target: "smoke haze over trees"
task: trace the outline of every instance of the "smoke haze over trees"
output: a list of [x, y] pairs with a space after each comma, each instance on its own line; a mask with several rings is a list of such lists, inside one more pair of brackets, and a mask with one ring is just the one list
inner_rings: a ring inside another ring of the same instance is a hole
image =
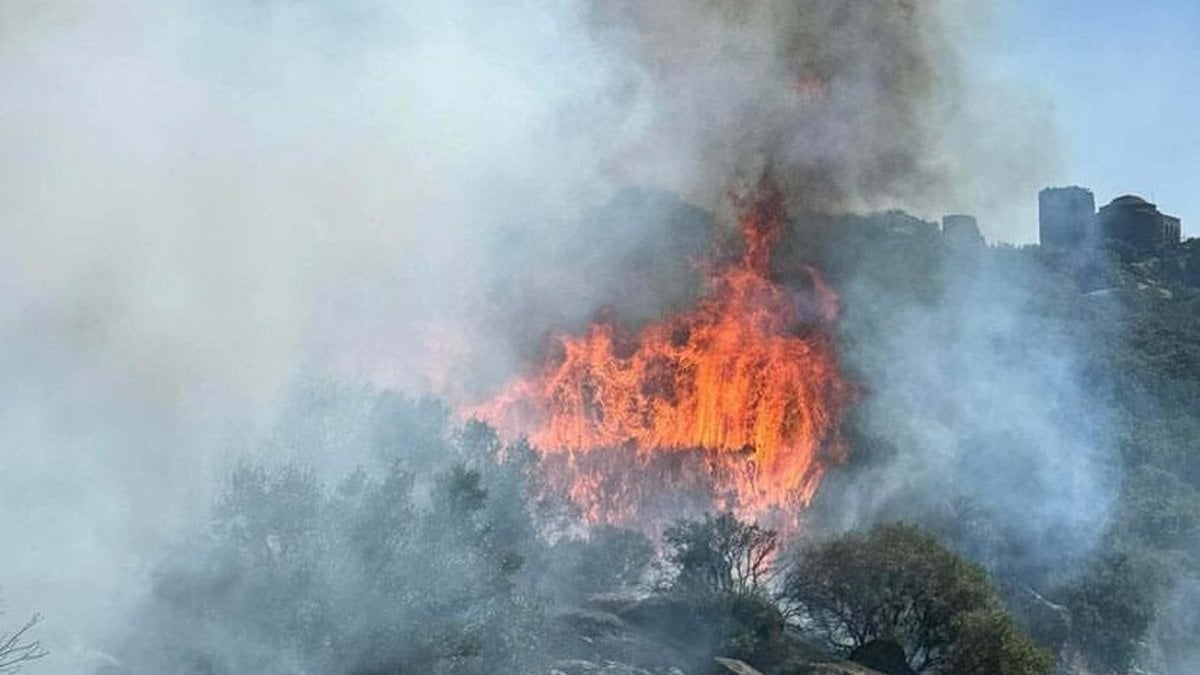
[[[549, 332], [577, 330], [603, 310], [634, 327], [691, 304], [704, 288], [699, 262], [731, 238], [728, 192], [772, 167], [791, 201], [792, 225], [772, 273], [784, 284], [800, 285], [805, 263], [823, 269], [842, 298], [841, 357], [864, 394], [846, 427], [850, 461], [829, 475], [803, 524], [813, 536], [843, 536], [901, 517], [989, 572], [1017, 625], [1044, 645], [1116, 670], [1139, 661], [1173, 674], [1193, 670], [1200, 469], [1194, 458], [1200, 376], [1195, 257], [1100, 263], [1104, 279], [1081, 280], [1037, 249], [947, 247], [928, 223], [885, 209], [982, 212], [988, 236], [1021, 240], [1033, 229], [1013, 203], [1035, 193], [1054, 164], [1054, 136], [1037, 96], [974, 68], [992, 3], [774, 1], [743, 5], [715, 2], [326, 2], [17, 0], [0, 4], [0, 394], [0, 510], [11, 533], [0, 567], [7, 620], [45, 613], [31, 636], [52, 652], [27, 672], [386, 672], [385, 667], [510, 671], [545, 658], [559, 612], [604, 591], [650, 588], [663, 570], [662, 539], [626, 530], [581, 531], [576, 513], [537, 482], [535, 449], [501, 441], [454, 415], [542, 357]], [[780, 610], [758, 595], [711, 600], [728, 623], [699, 625], [708, 642], [752, 659], [788, 642]], [[675, 535], [711, 535], [720, 517], [691, 512]], [[640, 605], [609, 613], [629, 625], [657, 610]], [[972, 625], [984, 634], [1013, 628], [991, 613]]]

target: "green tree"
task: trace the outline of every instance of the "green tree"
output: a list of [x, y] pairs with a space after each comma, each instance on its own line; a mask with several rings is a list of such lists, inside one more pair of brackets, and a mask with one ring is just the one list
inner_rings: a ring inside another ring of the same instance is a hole
[[914, 671], [931, 673], [992, 672], [1034, 674], [1050, 672], [1048, 657], [1040, 659], [1039, 653], [1000, 610], [998, 598], [984, 570], [940, 545], [935, 539], [912, 526], [889, 523], [865, 533], [853, 533], [795, 552], [785, 574], [781, 598], [795, 618], [822, 636], [832, 647], [846, 653], [871, 641], [886, 640], [899, 644]]
[[957, 640], [947, 659], [944, 671], [958, 675], [1027, 675], [1052, 672], [1055, 664], [1053, 656], [1046, 650], [1038, 648], [1020, 631], [1006, 614], [997, 610], [981, 610], [960, 616], [957, 620]]
[[1066, 594], [1066, 604], [1072, 616], [1072, 640], [1081, 647], [1091, 664], [1102, 669], [1121, 672], [1133, 665], [1144, 637], [1155, 619], [1164, 584], [1164, 570], [1161, 562], [1147, 551], [1129, 550], [1111, 550], [1102, 554], [1088, 566], [1080, 580]]

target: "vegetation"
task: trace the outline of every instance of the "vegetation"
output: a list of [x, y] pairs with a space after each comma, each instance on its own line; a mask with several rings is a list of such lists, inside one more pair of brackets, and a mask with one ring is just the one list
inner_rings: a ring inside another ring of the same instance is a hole
[[892, 523], [863, 534], [854, 533], [798, 552], [790, 563], [781, 594], [795, 615], [836, 649], [848, 653], [871, 642], [886, 640], [899, 644], [909, 664], [915, 672], [948, 673], [987, 672], [1050, 673], [1053, 661], [1020, 635], [1000, 609], [999, 600], [982, 568], [957, 556], [914, 527]]
[[740, 522], [730, 513], [723, 513], [715, 517], [707, 515], [701, 520], [680, 520], [664, 532], [664, 541], [668, 550], [667, 559], [677, 570], [674, 582], [675, 586], [692, 592], [743, 594], [755, 593], [763, 590], [772, 570], [773, 557], [778, 548], [778, 534], [754, 524]]
[[[1200, 294], [1194, 245], [1161, 257], [1092, 260], [1082, 268], [1037, 248], [947, 248], [932, 225], [894, 212], [859, 220], [816, 217], [798, 224], [777, 263], [779, 277], [801, 287], [803, 263], [817, 262], [843, 291], [845, 364], [867, 385], [905, 350], [921, 344], [921, 373], [946, 373], [944, 398], [902, 382], [900, 397], [873, 390], [846, 428], [855, 461], [827, 476], [799, 543], [727, 513], [676, 521], [657, 540], [612, 526], [581, 530], [541, 479], [527, 445], [504, 446], [489, 428], [473, 423], [451, 433], [445, 408], [385, 396], [373, 407], [367, 434], [376, 461], [334, 482], [299, 463], [245, 463], [230, 475], [205, 533], [182, 543], [161, 565], [153, 595], [119, 651], [122, 672], [203, 672], [464, 673], [545, 671], [556, 652], [551, 626], [562, 607], [587, 607], [599, 636], [634, 624], [699, 655], [739, 657], [766, 673], [794, 671], [809, 642], [854, 658], [898, 650], [909, 669], [924, 673], [1027, 675], [1052, 671], [1055, 653], [1099, 672], [1124, 672], [1135, 666], [1194, 671], [1195, 605], [1200, 559], [1200, 412]], [[963, 395], [954, 377], [979, 381], [1002, 393], [1012, 378], [1038, 383], [1070, 378], [1089, 394], [1055, 390], [1041, 412], [1065, 438], [1048, 438], [1019, 419], [986, 420], [994, 411]], [[1057, 452], [1111, 478], [1113, 502], [1095, 501], [1096, 534], [1057, 528], [1027, 517], [1028, 502], [1049, 499], [1048, 509], [1073, 509], [1069, 470]], [[923, 467], [914, 450], [932, 427], [942, 463]], [[287, 443], [304, 444], [319, 416], [304, 408]], [[11, 644], [25, 661], [43, 653], [25, 627]], [[1069, 453], [1092, 445], [1112, 452], [1100, 456]], [[1014, 278], [1022, 284], [994, 285], [987, 280]]]
[[586, 538], [564, 538], [554, 544], [549, 554], [552, 567], [551, 578], [564, 581], [559, 589], [554, 589], [561, 600], [578, 602], [590, 596], [608, 591], [638, 587], [646, 577], [654, 561], [656, 551], [654, 544], [646, 535], [636, 531], [602, 525], [593, 529]]
[[785, 663], [790, 653], [784, 636], [785, 617], [770, 596], [770, 586], [775, 570], [775, 558], [779, 549], [779, 533], [736, 519], [732, 513], [725, 512], [714, 516], [710, 514], [698, 520], [681, 519], [664, 531], [665, 558], [672, 572], [668, 591], [681, 600], [684, 611], [693, 617], [689, 624], [700, 626], [712, 655], [742, 659], [768, 671]]
[[38, 640], [30, 637], [29, 633], [41, 620], [40, 616], [34, 615], [18, 628], [10, 633], [0, 633], [0, 673], [15, 673], [25, 664], [45, 657], [48, 653], [42, 646]]
[[955, 630], [956, 636], [955, 643], [946, 660], [942, 672], [958, 675], [1022, 675], [1045, 674], [1054, 672], [1054, 659], [1049, 651], [1036, 647], [1027, 636], [1020, 632], [1008, 615], [995, 609], [971, 612], [961, 615], [956, 622]]
[[[328, 491], [312, 472], [288, 465], [273, 469], [246, 463], [233, 473], [216, 508], [212, 530], [197, 541], [189, 542], [164, 566], [145, 623], [124, 648], [139, 672], [351, 672], [519, 672], [535, 659], [541, 633], [542, 605], [529, 590], [525, 570], [536, 538], [523, 496], [514, 500], [523, 466], [519, 453], [491, 454], [497, 447], [487, 430], [477, 427], [445, 449], [451, 465], [431, 475], [416, 475], [397, 462], [377, 477], [359, 470]], [[486, 473], [476, 468], [484, 462], [492, 465]]]
[[1162, 594], [1162, 567], [1149, 551], [1122, 551], [1110, 549], [1104, 552], [1086, 568], [1081, 579], [1070, 587], [1065, 595], [1066, 605], [1070, 609], [1075, 639], [1091, 662], [1107, 670], [1124, 671], [1135, 662], [1144, 637], [1152, 626]]
[[[787, 254], [775, 262], [783, 276], [806, 262], [819, 264], [844, 296], [843, 337], [847, 362], [867, 383], [915, 350], [927, 355], [913, 375], [938, 384], [922, 391], [918, 382], [905, 381], [897, 397], [877, 385], [846, 429], [856, 454], [854, 464], [825, 484], [815, 508], [819, 519], [836, 525], [843, 505], [864, 502], [853, 490], [887, 480], [875, 518], [903, 518], [926, 527], [951, 548], [985, 564], [999, 583], [1006, 605], [1029, 605], [1014, 615], [1044, 645], [1084, 661], [1096, 672], [1124, 672], [1134, 667], [1169, 672], [1191, 672], [1200, 658], [1193, 646], [1178, 638], [1177, 625], [1196, 625], [1200, 614], [1170, 600], [1176, 589], [1194, 587], [1200, 563], [1200, 415], [1200, 241], [1149, 252], [1055, 252], [1035, 246], [955, 248], [943, 242], [936, 225], [893, 213], [862, 217], [815, 216], [797, 221]], [[921, 460], [912, 456], [927, 429], [954, 430], [956, 444], [942, 447], [932, 485], [898, 475]], [[1072, 461], [1092, 463], [1085, 469], [1108, 483], [1092, 493], [1070, 496]], [[1036, 527], [1075, 507], [1099, 516], [1085, 527]], [[1008, 412], [1003, 401], [1025, 400], [1026, 390], [1044, 407]], [[981, 396], [966, 383], [983, 379], [997, 396]], [[1033, 387], [1038, 372], [1055, 372]], [[1045, 505], [1040, 513], [1029, 513], [1029, 504]], [[1005, 394], [1013, 381], [1026, 388]], [[927, 373], [947, 373], [944, 382]]]

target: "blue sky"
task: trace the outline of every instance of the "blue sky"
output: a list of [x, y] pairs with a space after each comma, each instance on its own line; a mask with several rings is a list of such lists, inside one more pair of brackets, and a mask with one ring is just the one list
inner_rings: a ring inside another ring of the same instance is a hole
[[1185, 236], [1200, 236], [1200, 0], [1010, 0], [1000, 15], [995, 65], [1005, 74], [1036, 87], [1051, 102], [1060, 133], [1062, 161], [1055, 184], [1079, 184], [1093, 189], [1099, 206], [1126, 192], [1138, 193], [1157, 202], [1163, 211], [1183, 217]]

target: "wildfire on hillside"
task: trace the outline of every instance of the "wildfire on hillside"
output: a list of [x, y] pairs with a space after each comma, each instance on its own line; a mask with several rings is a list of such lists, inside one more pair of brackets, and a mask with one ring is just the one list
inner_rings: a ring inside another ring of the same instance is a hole
[[811, 500], [826, 468], [843, 454], [837, 428], [855, 395], [839, 369], [832, 328], [838, 313], [838, 298], [816, 269], [806, 268], [811, 287], [797, 292], [769, 279], [771, 252], [787, 224], [783, 198], [777, 184], [768, 177], [738, 203], [744, 253], [716, 267], [706, 293], [693, 309], [673, 314], [632, 334], [608, 320], [594, 322], [582, 335], [556, 335], [557, 353], [539, 368], [465, 414], [487, 421], [509, 439], [524, 436], [538, 449], [549, 482], [565, 492], [589, 522], [632, 523], [676, 511], [680, 500], [700, 500], [704, 508], [730, 509], [747, 518], [794, 518]]

